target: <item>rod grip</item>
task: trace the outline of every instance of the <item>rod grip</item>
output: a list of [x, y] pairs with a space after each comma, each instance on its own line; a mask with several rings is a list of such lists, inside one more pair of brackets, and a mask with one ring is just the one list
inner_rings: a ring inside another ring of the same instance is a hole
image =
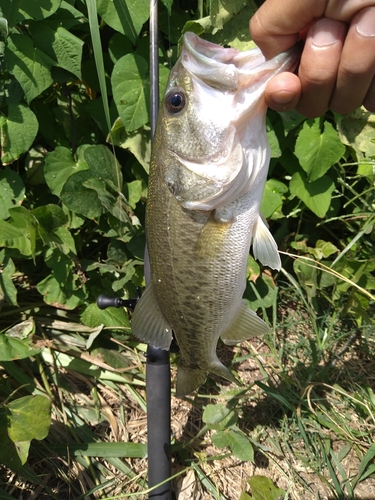
[[[169, 358], [169, 352], [149, 345], [147, 351], [146, 378], [147, 420], [148, 432], [148, 484], [149, 488], [155, 486], [169, 478], [171, 475], [171, 382]], [[171, 482], [167, 481], [150, 492], [148, 498], [151, 500], [171, 500]]]

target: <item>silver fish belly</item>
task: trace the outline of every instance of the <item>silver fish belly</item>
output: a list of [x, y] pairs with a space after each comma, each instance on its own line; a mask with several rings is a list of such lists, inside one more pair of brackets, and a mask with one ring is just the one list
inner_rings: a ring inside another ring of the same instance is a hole
[[234, 49], [226, 49], [202, 40], [192, 33], [186, 33], [180, 58], [172, 70], [158, 118], [150, 167], [149, 190], [146, 217], [147, 241], [151, 272], [151, 279], [133, 313], [132, 326], [134, 336], [157, 347], [169, 349], [173, 330], [180, 348], [176, 392], [180, 396], [188, 394], [204, 382], [208, 373], [213, 373], [233, 382], [237, 378], [217, 359], [216, 348], [219, 336], [225, 344], [233, 344], [268, 332], [268, 327], [243, 301], [248, 253], [252, 244], [254, 256], [264, 264], [277, 269], [281, 267], [276, 245], [260, 213], [260, 206], [269, 163], [269, 150], [265, 127], [265, 106], [263, 96], [266, 83], [275, 73], [293, 69], [298, 59], [298, 51], [294, 49], [266, 62], [258, 49], [242, 53]]

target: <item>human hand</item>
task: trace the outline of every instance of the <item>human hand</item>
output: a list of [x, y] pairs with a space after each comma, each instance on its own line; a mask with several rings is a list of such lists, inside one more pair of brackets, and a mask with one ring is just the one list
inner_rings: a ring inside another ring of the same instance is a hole
[[268, 59], [294, 45], [301, 38], [305, 38], [305, 43], [298, 71], [298, 76], [291, 73], [282, 73], [274, 77], [267, 85], [265, 96], [267, 105], [276, 111], [288, 111], [294, 108], [303, 115], [311, 118], [320, 116], [328, 109], [341, 113], [348, 113], [363, 105], [370, 111], [375, 112], [375, 0], [266, 0], [250, 21], [250, 29], [252, 37]]

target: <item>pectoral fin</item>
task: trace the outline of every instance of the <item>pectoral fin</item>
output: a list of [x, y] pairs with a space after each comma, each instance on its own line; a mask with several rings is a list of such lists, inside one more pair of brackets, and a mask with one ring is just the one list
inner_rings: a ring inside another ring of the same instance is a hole
[[165, 318], [156, 300], [152, 285], [150, 282], [135, 308], [132, 319], [132, 331], [134, 335], [141, 340], [158, 348], [168, 350], [172, 340], [172, 328]]
[[252, 244], [252, 250], [255, 258], [258, 260], [264, 265], [277, 270], [281, 270], [281, 262], [276, 243], [267, 226], [261, 214], [259, 215], [254, 227], [254, 232]]
[[265, 322], [260, 318], [248, 307], [245, 301], [243, 301], [233, 322], [229, 328], [220, 336], [223, 342], [228, 345], [232, 345], [256, 336], [261, 336], [265, 334], [269, 331], [269, 328]]
[[225, 241], [232, 224], [235, 220], [233, 212], [228, 209], [221, 208], [217, 210], [213, 210], [205, 225], [203, 226], [196, 244], [196, 252], [198, 256], [208, 258], [214, 258], [221, 253]]

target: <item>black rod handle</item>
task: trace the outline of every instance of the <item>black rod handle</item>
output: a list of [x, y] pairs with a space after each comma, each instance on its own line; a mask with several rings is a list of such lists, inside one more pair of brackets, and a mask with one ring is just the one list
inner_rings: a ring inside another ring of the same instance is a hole
[[138, 300], [138, 298], [134, 299], [129, 299], [127, 300], [116, 297], [117, 298], [111, 298], [105, 295], [100, 295], [97, 299], [97, 304], [100, 309], [105, 309], [109, 307], [117, 307], [115, 308], [125, 307], [129, 309], [133, 310]]
[[[148, 436], [148, 487], [151, 488], [171, 477], [171, 380], [169, 358], [169, 351], [162, 350], [149, 345], [147, 350], [146, 381], [147, 418]], [[148, 498], [151, 500], [171, 500], [171, 482], [167, 481], [150, 492]]]

